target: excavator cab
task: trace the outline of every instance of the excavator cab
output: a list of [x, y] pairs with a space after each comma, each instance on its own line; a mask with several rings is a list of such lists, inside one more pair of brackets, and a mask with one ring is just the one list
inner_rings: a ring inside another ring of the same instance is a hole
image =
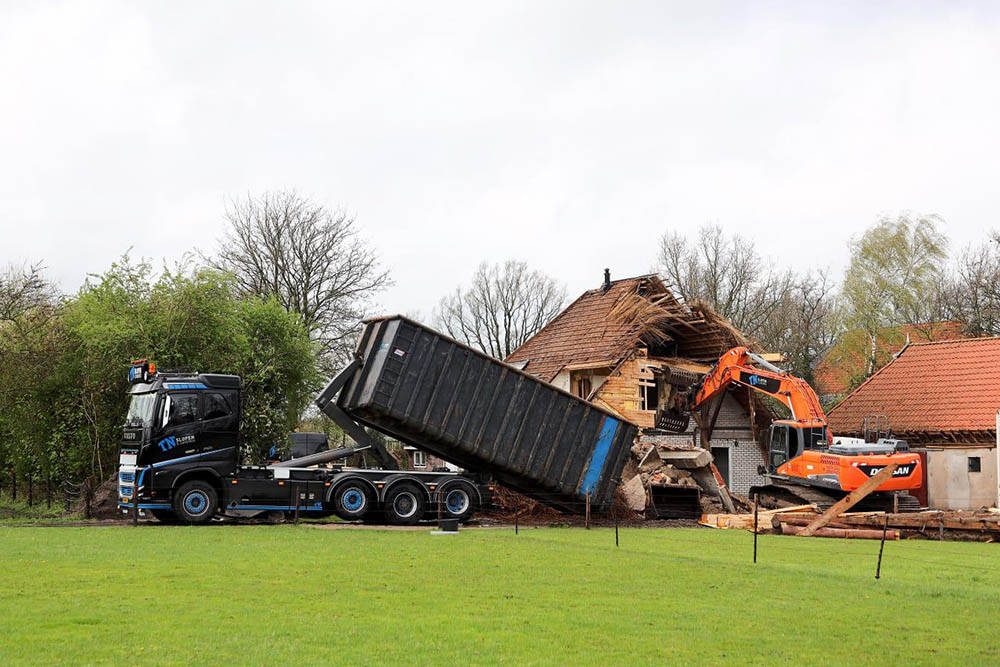
[[768, 472], [773, 473], [786, 462], [800, 455], [806, 450], [825, 449], [829, 445], [827, 426], [804, 426], [798, 423], [782, 420], [771, 423], [769, 435], [768, 460]]

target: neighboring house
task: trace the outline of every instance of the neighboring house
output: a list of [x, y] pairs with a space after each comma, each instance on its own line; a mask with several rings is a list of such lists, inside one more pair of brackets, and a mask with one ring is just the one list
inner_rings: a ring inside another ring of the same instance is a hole
[[405, 468], [418, 471], [431, 471], [437, 468], [447, 468], [453, 470], [458, 470], [458, 467], [451, 464], [438, 457], [423, 451], [413, 446], [405, 445], [403, 451], [406, 458]]
[[903, 349], [894, 359], [829, 411], [829, 424], [834, 435], [864, 437], [865, 423], [870, 427], [880, 418], [894, 437], [906, 439], [912, 448], [923, 453], [925, 484], [918, 496], [930, 506], [945, 509], [966, 509], [997, 505], [998, 496], [997, 439], [997, 413], [1000, 408], [1000, 338], [980, 338], [912, 344]]
[[[604, 285], [584, 293], [555, 318], [510, 355], [506, 361], [543, 380], [604, 407], [645, 429], [652, 429], [658, 399], [667, 389], [661, 386], [658, 371], [673, 368], [704, 374], [732, 346], [748, 343], [741, 334], [703, 306], [681, 304], [655, 274], [611, 281], [606, 271]], [[749, 398], [745, 392], [731, 392], [725, 397], [710, 443], [700, 443], [692, 423], [688, 433], [672, 437], [677, 441], [710, 448], [720, 472], [736, 493], [746, 493], [749, 487], [762, 481], [756, 467], [765, 463], [759, 436], [765, 433], [772, 417], [763, 403], [754, 398], [755, 423], [751, 423]], [[636, 319], [619, 316], [637, 298], [657, 303], [657, 330], [655, 334]]]
[[[843, 397], [866, 377], [871, 344], [867, 334], [859, 330], [853, 330], [844, 333], [816, 366], [814, 388], [825, 404]], [[965, 338], [962, 322], [942, 321], [921, 324], [887, 327], [876, 335], [875, 368], [880, 368], [890, 361], [898, 352], [911, 343], [917, 343]]]

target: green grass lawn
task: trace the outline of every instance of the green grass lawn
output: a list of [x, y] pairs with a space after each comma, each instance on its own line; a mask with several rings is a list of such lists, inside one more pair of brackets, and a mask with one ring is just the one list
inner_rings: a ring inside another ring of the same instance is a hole
[[759, 564], [751, 564], [751, 536], [746, 532], [690, 529], [623, 529], [617, 550], [612, 530], [567, 528], [466, 530], [456, 536], [431, 536], [427, 531], [329, 530], [294, 525], [181, 527], [147, 525], [136, 527], [0, 528], [0, 662], [213, 663], [510, 663], [795, 662], [960, 662], [979, 664], [997, 661], [1000, 641], [996, 630], [1000, 608], [1000, 546], [916, 541], [887, 543], [882, 580], [873, 581], [878, 542], [761, 536]]

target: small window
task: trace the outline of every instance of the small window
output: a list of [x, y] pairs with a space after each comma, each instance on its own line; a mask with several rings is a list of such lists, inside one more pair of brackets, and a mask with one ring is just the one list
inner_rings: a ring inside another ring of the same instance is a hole
[[203, 413], [205, 419], [213, 419], [225, 417], [231, 415], [231, 410], [223, 394], [213, 393], [206, 394]]
[[638, 385], [639, 397], [639, 409], [645, 411], [656, 411], [658, 402], [658, 395], [655, 376], [654, 376], [651, 368], [647, 366], [640, 366], [639, 371]]
[[199, 398], [197, 394], [175, 394], [169, 396], [168, 411], [168, 425], [173, 426], [191, 423], [199, 419], [198, 408]]
[[968, 471], [976, 473], [981, 472], [981, 457], [968, 457]]
[[413, 453], [413, 465], [416, 469], [416, 467], [422, 468], [427, 466], [426, 455], [424, 451], [415, 450]]
[[591, 392], [592, 388], [590, 377], [584, 377], [577, 380], [577, 394], [580, 398], [587, 399]]

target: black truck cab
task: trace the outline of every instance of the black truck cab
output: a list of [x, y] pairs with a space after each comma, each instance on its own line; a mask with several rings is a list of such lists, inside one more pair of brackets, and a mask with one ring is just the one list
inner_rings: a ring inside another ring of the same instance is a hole
[[[155, 373], [155, 365], [142, 361], [130, 367], [130, 405], [124, 426], [120, 460], [120, 482], [119, 495], [122, 502], [131, 502], [134, 490], [140, 484], [149, 488], [148, 502], [141, 502], [138, 508], [165, 515], [172, 512], [171, 493], [189, 481], [202, 480], [218, 488], [221, 480], [234, 474], [239, 466], [241, 378], [233, 375], [207, 374], [187, 375]], [[204, 493], [195, 493], [187, 504], [189, 510], [195, 510], [209, 500]]]
[[[119, 464], [119, 508], [126, 512], [149, 513], [161, 521], [203, 523], [220, 516], [249, 517], [271, 513], [307, 512], [313, 515], [336, 514], [346, 520], [368, 519], [370, 514], [382, 514], [388, 523], [411, 524], [439, 513], [444, 518], [468, 519], [481, 507], [491, 502], [491, 488], [485, 480], [449, 471], [418, 472], [398, 470], [395, 460], [356, 425], [349, 433], [360, 445], [352, 448], [322, 451], [286, 461], [257, 466], [241, 464], [241, 379], [236, 375], [157, 373], [155, 365], [143, 359], [129, 366], [130, 402], [123, 430]], [[377, 468], [349, 468], [337, 463], [351, 454], [373, 449], [383, 466]], [[352, 426], [328, 399], [320, 407]]]

